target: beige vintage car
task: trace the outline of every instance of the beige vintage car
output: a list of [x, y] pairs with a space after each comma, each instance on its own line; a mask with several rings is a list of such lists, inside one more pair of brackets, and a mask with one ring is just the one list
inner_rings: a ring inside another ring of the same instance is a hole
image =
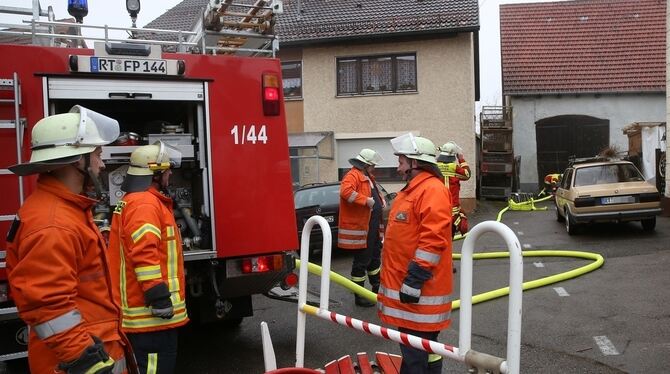
[[555, 196], [556, 212], [556, 217], [559, 222], [565, 222], [566, 231], [571, 235], [576, 233], [580, 225], [595, 222], [610, 222], [641, 221], [642, 227], [645, 231], [654, 231], [656, 224], [656, 217], [660, 212], [660, 195], [656, 187], [645, 180], [640, 172], [631, 162], [619, 160], [598, 160], [590, 159], [574, 161], [564, 172]]

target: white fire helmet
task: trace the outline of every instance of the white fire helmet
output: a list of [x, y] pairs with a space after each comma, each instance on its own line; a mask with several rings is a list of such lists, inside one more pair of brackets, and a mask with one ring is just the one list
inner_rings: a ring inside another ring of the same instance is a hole
[[411, 159], [414, 159], [437, 165], [436, 156], [437, 150], [433, 142], [426, 138], [415, 136], [411, 133], [408, 133], [391, 139], [391, 144], [394, 150], [394, 155], [403, 155]]
[[379, 153], [372, 149], [364, 148], [358, 154], [355, 159], [362, 162], [367, 165], [375, 166], [379, 164], [383, 159]]
[[176, 148], [160, 140], [153, 144], [141, 146], [135, 149], [131, 154], [130, 163], [127, 174], [121, 187], [124, 192], [133, 192], [146, 191], [152, 184], [155, 173], [182, 166], [181, 165], [181, 152]]
[[29, 162], [15, 165], [8, 168], [17, 175], [27, 175], [51, 171], [79, 160], [81, 156], [92, 152], [99, 146], [106, 145], [116, 140], [119, 134], [119, 124], [116, 120], [76, 104], [68, 113], [58, 114], [46, 117], [36, 123], [32, 130], [31, 143], [31, 157]]
[[452, 141], [450, 141], [446, 143], [440, 148], [441, 153], [445, 154], [449, 156], [455, 156], [461, 153], [462, 153], [462, 148]]
[[160, 140], [151, 145], [140, 146], [131, 153], [130, 164], [127, 174], [138, 176], [153, 176], [155, 172], [180, 167], [181, 161], [181, 152], [176, 148]]

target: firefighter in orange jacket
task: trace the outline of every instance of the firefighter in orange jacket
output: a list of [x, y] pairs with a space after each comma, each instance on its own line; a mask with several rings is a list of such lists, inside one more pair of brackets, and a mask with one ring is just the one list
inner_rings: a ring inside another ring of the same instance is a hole
[[110, 271], [105, 253], [106, 245], [92, 217], [92, 208], [98, 201], [82, 195], [89, 188], [100, 185], [97, 181], [100, 172], [104, 167], [100, 146], [108, 144], [116, 139], [119, 133], [118, 121], [76, 105], [69, 113], [53, 115], [40, 120], [32, 130], [30, 162], [11, 166], [10, 171], [21, 176], [39, 174], [36, 190], [25, 200], [8, 234], [7, 266], [12, 294], [20, 316], [30, 328], [28, 355], [30, 370], [33, 374], [62, 373], [126, 373], [126, 357], [131, 362], [132, 354], [126, 355], [124, 350], [128, 345], [119, 326], [119, 306], [113, 302]]
[[[383, 323], [398, 326], [399, 331], [435, 341], [440, 331], [450, 326], [452, 282], [451, 200], [449, 191], [436, 164], [434, 144], [428, 139], [407, 134], [390, 140], [399, 161], [398, 172], [407, 180], [407, 184], [397, 195], [392, 204], [382, 254], [381, 285], [378, 296], [378, 313]], [[401, 344], [402, 362], [400, 374], [441, 374], [442, 357]]]
[[[338, 248], [354, 251], [354, 256], [351, 273], [351, 280], [364, 288], [366, 278], [370, 282], [372, 291], [377, 293], [379, 288], [381, 237], [383, 231], [382, 212], [385, 202], [375, 181], [373, 174], [374, 167], [381, 161], [381, 157], [375, 150], [365, 148], [357, 156], [349, 160], [352, 167], [342, 179], [340, 187], [339, 219], [338, 226]], [[355, 305], [372, 308], [375, 304], [356, 294], [355, 295]]]
[[160, 141], [152, 145], [138, 147], [131, 155], [129, 168], [122, 187], [126, 194], [118, 203], [113, 215], [110, 236], [110, 262], [114, 272], [115, 296], [121, 305], [122, 313], [122, 326], [130, 341], [141, 373], [174, 373], [177, 354], [177, 328], [188, 322], [185, 304], [185, 283], [181, 236], [173, 214], [173, 203], [167, 192], [172, 168], [180, 166], [181, 153], [176, 149]]
[[449, 141], [440, 148], [440, 153], [437, 159], [438, 166], [444, 178], [445, 185], [448, 186], [451, 194], [453, 224], [452, 235], [458, 230], [462, 235], [468, 232], [468, 224], [467, 217], [461, 208], [460, 201], [460, 182], [469, 180], [471, 175], [470, 168], [463, 156], [461, 148], [454, 142]]

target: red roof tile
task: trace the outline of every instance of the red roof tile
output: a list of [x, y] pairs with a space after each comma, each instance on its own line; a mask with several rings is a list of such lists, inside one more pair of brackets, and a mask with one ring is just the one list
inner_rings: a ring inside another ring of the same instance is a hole
[[500, 5], [500, 16], [503, 95], [513, 95], [559, 93], [664, 92], [666, 83], [666, 0], [578, 0], [561, 2]]

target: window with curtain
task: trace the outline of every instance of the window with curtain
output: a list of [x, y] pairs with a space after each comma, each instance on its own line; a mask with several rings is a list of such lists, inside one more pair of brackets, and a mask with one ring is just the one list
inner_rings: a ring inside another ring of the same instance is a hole
[[345, 58], [337, 58], [337, 94], [342, 96], [353, 95], [361, 95], [391, 93], [417, 92], [416, 54], [398, 54], [396, 55], [372, 56]]
[[283, 94], [286, 99], [297, 98], [302, 98], [302, 61], [287, 61], [281, 63], [282, 71]]

